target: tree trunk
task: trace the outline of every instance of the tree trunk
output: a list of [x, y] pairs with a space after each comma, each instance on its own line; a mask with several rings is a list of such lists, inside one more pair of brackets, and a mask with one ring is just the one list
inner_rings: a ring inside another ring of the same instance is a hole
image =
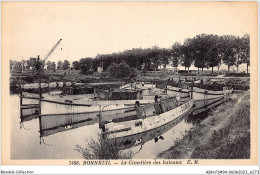
[[185, 67], [185, 74], [186, 72], [186, 65]]
[[189, 72], [189, 66], [188, 68], [188, 74]]
[[237, 65], [237, 73], [239, 73], [239, 65]]
[[218, 67], [218, 76], [219, 74], [219, 65]]
[[213, 66], [212, 68], [212, 75], [213, 73]]
[[198, 75], [199, 73], [199, 66], [198, 68]]
[[230, 66], [228, 64], [228, 74], [229, 72]]
[[247, 74], [248, 72], [248, 62], [247, 64]]
[[203, 68], [202, 66], [202, 70], [203, 72]]

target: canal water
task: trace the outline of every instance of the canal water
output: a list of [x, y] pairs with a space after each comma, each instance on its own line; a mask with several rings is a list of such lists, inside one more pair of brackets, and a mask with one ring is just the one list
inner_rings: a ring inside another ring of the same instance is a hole
[[[11, 112], [11, 159], [78, 159], [82, 158], [80, 153], [74, 150], [77, 144], [84, 148], [88, 141], [92, 139], [97, 140], [98, 136], [100, 132], [99, 126], [96, 122], [96, 124], [79, 127], [75, 129], [68, 130], [60, 132], [44, 137], [40, 141], [39, 124], [39, 119], [37, 118], [21, 123], [20, 122], [20, 114], [19, 95], [11, 95], [11, 109], [13, 109]], [[181, 138], [185, 135], [185, 131], [189, 130], [193, 126], [192, 122], [185, 122], [188, 120], [182, 120], [181, 122], [166, 132], [162, 134], [162, 139], [159, 139], [156, 143], [154, 139], [153, 139], [145, 143], [141, 146], [137, 146], [129, 149], [134, 153], [133, 158], [144, 159], [156, 158], [157, 155], [173, 146], [175, 141]], [[50, 104], [49, 109], [54, 107]]]

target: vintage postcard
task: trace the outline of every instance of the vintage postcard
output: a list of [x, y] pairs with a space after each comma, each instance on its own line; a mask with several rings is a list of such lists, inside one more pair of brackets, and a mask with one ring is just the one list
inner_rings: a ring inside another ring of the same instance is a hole
[[189, 165], [258, 165], [258, 2], [241, 1], [237, 2], [106, 2], [60, 2], [1, 2], [2, 18], [2, 56], [2, 109], [1, 113], [2, 133], [2, 165], [166, 165], [170, 166]]

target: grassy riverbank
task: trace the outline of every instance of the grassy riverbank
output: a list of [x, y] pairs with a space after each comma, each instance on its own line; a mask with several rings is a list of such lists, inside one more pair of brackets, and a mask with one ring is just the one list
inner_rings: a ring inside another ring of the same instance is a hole
[[224, 103], [213, 110], [211, 112], [207, 118], [200, 122], [181, 139], [175, 142], [175, 145], [169, 149], [159, 154], [157, 158], [170, 159], [190, 159], [188, 158], [197, 159], [245, 159], [250, 158], [250, 90], [241, 94], [233, 94], [229, 100]]
[[87, 140], [86, 141], [86, 145], [84, 146], [76, 145], [75, 149], [74, 150], [80, 153], [82, 158], [87, 159], [131, 159], [133, 155], [133, 153], [131, 150], [125, 151], [120, 150], [116, 141], [111, 141], [107, 139], [104, 139], [101, 134], [98, 134], [98, 138], [96, 139], [91, 138]]

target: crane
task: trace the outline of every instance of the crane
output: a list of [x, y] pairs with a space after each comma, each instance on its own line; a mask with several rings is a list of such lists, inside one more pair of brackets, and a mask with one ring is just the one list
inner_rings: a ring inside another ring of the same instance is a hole
[[62, 40], [61, 38], [48, 53], [44, 59], [42, 60], [45, 61], [46, 61], [56, 48], [60, 43]]
[[[33, 72], [37, 72], [37, 74], [41, 74], [43, 73], [43, 69], [44, 69], [39, 57], [39, 54], [38, 56], [35, 67], [33, 71]], [[46, 61], [56, 48], [60, 43], [62, 40], [61, 38], [48, 53], [43, 60], [43, 62]]]

